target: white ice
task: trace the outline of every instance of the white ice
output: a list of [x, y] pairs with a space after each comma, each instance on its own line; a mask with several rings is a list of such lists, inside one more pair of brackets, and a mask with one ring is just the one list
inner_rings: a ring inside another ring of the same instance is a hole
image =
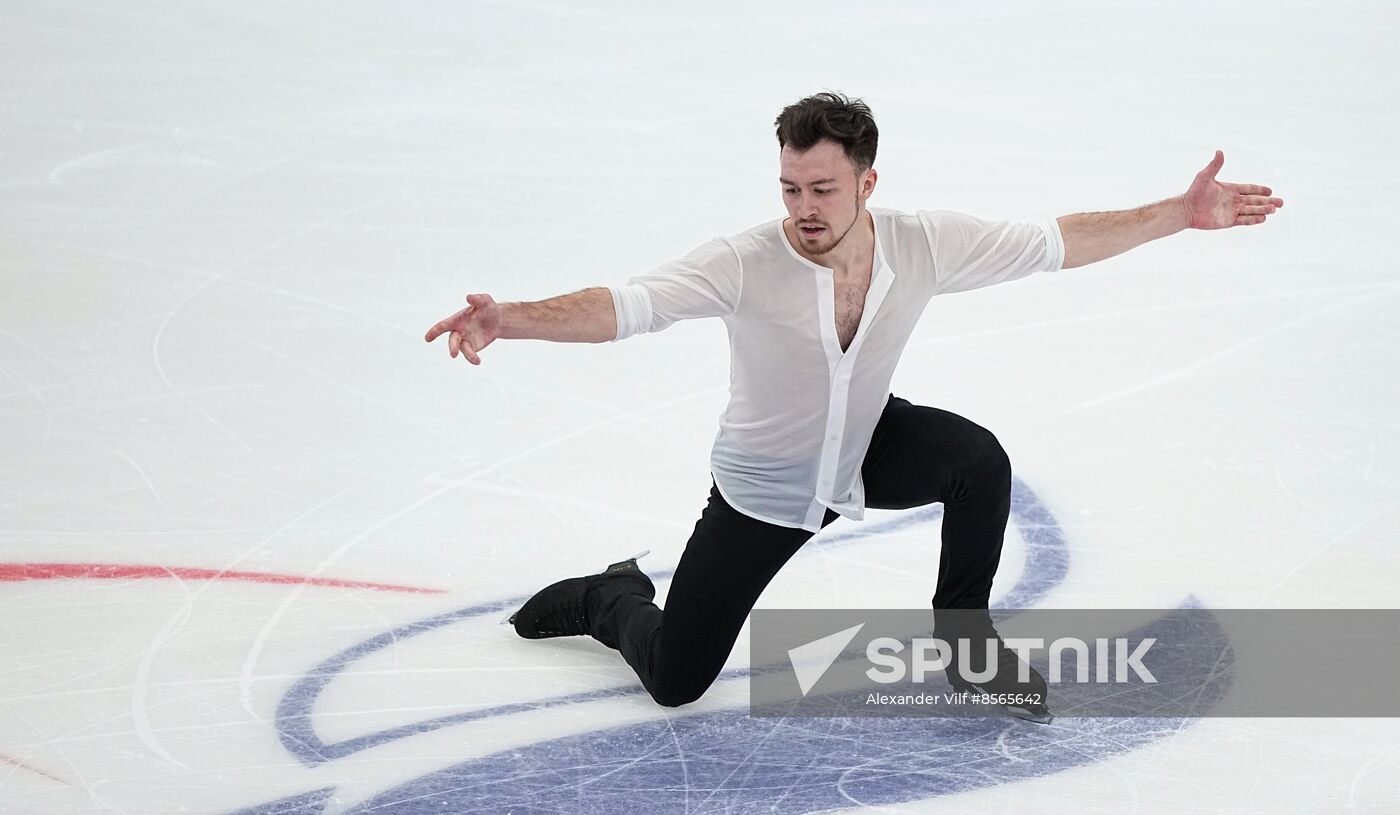
[[[589, 641], [522, 642], [488, 613], [390, 644], [349, 665], [315, 698], [309, 726], [326, 745], [366, 737], [374, 744], [309, 763], [278, 736], [278, 706], [298, 680], [341, 650], [434, 615], [509, 600], [649, 547], [648, 570], [673, 567], [709, 489], [706, 454], [728, 391], [725, 336], [713, 320], [605, 346], [500, 341], [475, 369], [420, 337], [472, 291], [517, 301], [623, 282], [704, 242], [781, 216], [772, 121], [781, 106], [826, 87], [868, 100], [882, 129], [874, 205], [1024, 218], [1133, 207], [1179, 193], [1220, 148], [1223, 180], [1269, 184], [1287, 205], [1262, 226], [1174, 236], [1098, 265], [933, 301], [905, 355], [893, 391], [990, 426], [1065, 533], [1072, 566], [1045, 606], [1172, 608], [1191, 596], [1214, 608], [1393, 608], [1400, 604], [1400, 257], [1396, 250], [1400, 9], [1392, 4], [880, 4], [222, 3], [53, 3], [8, 4], [0, 33], [0, 563], [126, 564], [271, 573], [438, 588], [436, 595], [185, 578], [0, 581], [0, 810], [5, 813], [352, 812], [803, 811], [804, 739], [778, 726], [735, 763], [687, 752], [729, 738], [748, 701], [744, 679], [724, 680], [699, 704], [670, 711], [652, 704], [618, 656]], [[867, 792], [929, 771], [892, 769], [876, 785], [814, 781], [826, 808], [905, 813], [1400, 812], [1400, 724], [1392, 719], [1204, 719], [1114, 750], [1145, 725], [1064, 719], [1047, 739], [1016, 726], [946, 757], [947, 794], [874, 804]], [[767, 608], [922, 607], [937, 565], [936, 529], [927, 526], [801, 553], [760, 601]], [[781, 765], [784, 786], [759, 805], [733, 794], [746, 776]], [[395, 728], [514, 703], [520, 708], [388, 739]], [[434, 773], [489, 757], [476, 781], [433, 787]], [[1022, 540], [1012, 530], [999, 589], [1021, 573]], [[542, 701], [609, 687], [629, 692], [569, 705]], [[623, 775], [657, 784], [597, 792]], [[844, 519], [823, 535], [860, 530]], [[746, 637], [730, 666], [747, 665]]]

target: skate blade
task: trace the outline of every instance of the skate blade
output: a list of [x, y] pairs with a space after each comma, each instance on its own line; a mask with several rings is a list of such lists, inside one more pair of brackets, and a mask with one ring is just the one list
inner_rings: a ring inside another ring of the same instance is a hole
[[643, 550], [643, 551], [627, 559], [615, 563], [609, 564], [605, 570], [599, 574], [602, 576], [608, 576], [632, 568], [639, 568], [636, 561], [650, 553], [650, 550]]
[[1038, 710], [1034, 710], [1006, 705], [1005, 710], [1007, 714], [1015, 718], [1043, 725], [1052, 723], [1055, 717], [1048, 709], [1044, 708]]

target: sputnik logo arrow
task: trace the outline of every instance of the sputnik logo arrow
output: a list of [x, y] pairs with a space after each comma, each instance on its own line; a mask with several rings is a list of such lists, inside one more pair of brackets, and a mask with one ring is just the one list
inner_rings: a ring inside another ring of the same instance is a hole
[[865, 624], [857, 625], [788, 650], [788, 656], [799, 684], [802, 696], [805, 697], [840, 655]]

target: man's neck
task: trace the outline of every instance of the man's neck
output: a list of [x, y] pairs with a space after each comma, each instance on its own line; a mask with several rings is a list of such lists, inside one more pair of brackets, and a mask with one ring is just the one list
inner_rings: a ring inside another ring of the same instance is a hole
[[857, 216], [855, 223], [836, 247], [823, 255], [812, 255], [802, 250], [800, 243], [795, 236], [795, 227], [791, 223], [785, 224], [785, 232], [789, 241], [801, 256], [817, 264], [831, 269], [837, 278], [841, 278], [863, 274], [870, 265], [873, 256], [874, 236], [873, 217], [863, 207]]

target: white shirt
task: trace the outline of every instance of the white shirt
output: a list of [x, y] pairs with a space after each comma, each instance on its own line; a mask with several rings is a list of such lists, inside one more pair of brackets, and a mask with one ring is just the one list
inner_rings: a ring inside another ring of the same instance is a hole
[[851, 519], [863, 519], [865, 504], [861, 466], [888, 396], [890, 382], [899, 357], [929, 299], [934, 295], [973, 289], [1061, 268], [1064, 258], [1063, 240], [1057, 222], [991, 222], [951, 211], [902, 212], [871, 208], [875, 234], [872, 274], [859, 327], [846, 352], [837, 338], [833, 271], [801, 257], [790, 244], [778, 219], [729, 238], [716, 238], [682, 257], [611, 290], [618, 321], [617, 341], [636, 334], [661, 331], [681, 319], [721, 317], [727, 326], [731, 352], [730, 400], [722, 415], [711, 455], [711, 469], [720, 493], [738, 512], [775, 525], [819, 531], [827, 507]]

